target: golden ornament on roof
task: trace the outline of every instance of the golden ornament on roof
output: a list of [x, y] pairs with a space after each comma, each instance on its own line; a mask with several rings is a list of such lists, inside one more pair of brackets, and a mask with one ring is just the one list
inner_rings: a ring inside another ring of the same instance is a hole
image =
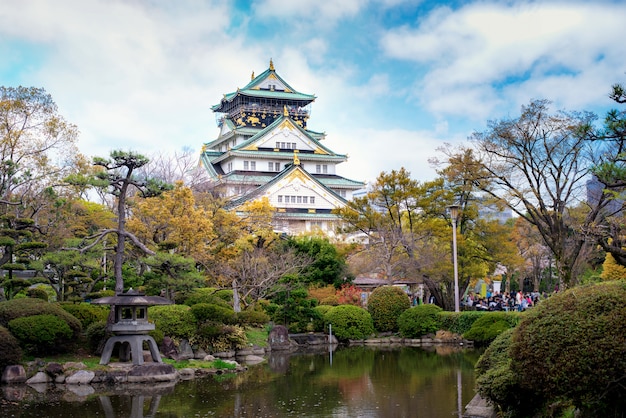
[[273, 61], [274, 60], [270, 59], [269, 69], [272, 71], [276, 70], [275, 69], [274, 66]]

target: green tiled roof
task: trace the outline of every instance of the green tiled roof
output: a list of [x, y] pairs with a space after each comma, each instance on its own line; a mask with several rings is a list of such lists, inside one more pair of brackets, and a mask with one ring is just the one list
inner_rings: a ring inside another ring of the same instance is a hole
[[[255, 77], [245, 86], [243, 88], [231, 93], [225, 94], [223, 99], [219, 104], [212, 106], [212, 111], [219, 111], [224, 102], [228, 102], [233, 100], [239, 95], [243, 95], [253, 97], [302, 101], [310, 102], [314, 101], [316, 97], [313, 95], [301, 93], [292, 88], [288, 83], [277, 74], [273, 67], [273, 63], [270, 63], [270, 67], [262, 73]], [[275, 77], [290, 91], [268, 90], [262, 90], [257, 87], [272, 75]]]

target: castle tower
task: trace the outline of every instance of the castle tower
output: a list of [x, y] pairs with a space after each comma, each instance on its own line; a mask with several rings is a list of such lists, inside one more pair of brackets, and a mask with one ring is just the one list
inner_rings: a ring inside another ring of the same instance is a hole
[[234, 209], [248, 201], [266, 197], [277, 210], [274, 230], [291, 234], [320, 229], [332, 234], [338, 218], [330, 211], [344, 205], [352, 196], [353, 192], [364, 187], [364, 182], [347, 179], [336, 174], [336, 166], [348, 159], [345, 154], [337, 154], [322, 144], [326, 134], [310, 130], [307, 126], [315, 96], [298, 92], [279, 76], [270, 60], [269, 68], [255, 77], [253, 73], [250, 81], [245, 87], [224, 95], [220, 103], [211, 108], [217, 115], [219, 137], [203, 146], [201, 160], [222, 195], [230, 199], [230, 207]]

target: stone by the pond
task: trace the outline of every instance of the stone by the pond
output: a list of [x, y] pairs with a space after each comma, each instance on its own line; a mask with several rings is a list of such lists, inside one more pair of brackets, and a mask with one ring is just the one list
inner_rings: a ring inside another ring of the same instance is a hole
[[5, 367], [1, 378], [1, 382], [9, 384], [14, 383], [22, 383], [26, 382], [27, 378], [26, 371], [22, 365], [10, 365]]
[[249, 365], [259, 364], [260, 363], [265, 361], [265, 358], [258, 356], [250, 354], [251, 355], [247, 355], [240, 358], [241, 361]]
[[170, 337], [166, 336], [163, 340], [161, 348], [161, 351], [164, 357], [169, 358], [176, 358], [178, 354], [178, 351], [174, 342]]
[[272, 350], [288, 350], [293, 348], [294, 342], [290, 340], [288, 330], [285, 326], [281, 325], [276, 325], [270, 332], [268, 338], [270, 346]]
[[207, 355], [206, 351], [201, 348], [199, 348], [194, 351], [194, 359], [200, 360], [204, 359]]
[[37, 372], [37, 373], [26, 381], [26, 383], [30, 385], [39, 384], [45, 384], [51, 382], [52, 380], [50, 376], [44, 372]]
[[178, 375], [175, 369], [172, 365], [161, 363], [151, 363], [133, 367], [128, 373], [128, 382], [157, 382], [175, 380], [177, 379]]
[[85, 364], [81, 362], [68, 362], [63, 364], [63, 369], [64, 371], [73, 370], [81, 370], [86, 368]]
[[229, 350], [231, 351], [228, 351], [213, 353], [213, 356], [217, 358], [226, 359], [235, 357], [236, 353], [234, 350]]
[[179, 376], [181, 380], [190, 380], [195, 378], [195, 369], [189, 368], [185, 368], [178, 370]]
[[191, 346], [188, 340], [183, 339], [180, 343], [178, 350], [179, 352], [176, 358], [178, 360], [187, 360], [192, 359], [194, 358], [194, 354]]
[[84, 370], [80, 370], [66, 377], [65, 383], [69, 385], [76, 385], [87, 384], [91, 383], [95, 376], [95, 372]]
[[212, 355], [209, 354], [205, 356], [202, 360], [204, 361], [211, 362], [215, 360], [215, 357]]
[[63, 367], [61, 364], [54, 362], [53, 362], [46, 364], [45, 371], [48, 375], [52, 377], [56, 377], [63, 374], [64, 370], [63, 371]]

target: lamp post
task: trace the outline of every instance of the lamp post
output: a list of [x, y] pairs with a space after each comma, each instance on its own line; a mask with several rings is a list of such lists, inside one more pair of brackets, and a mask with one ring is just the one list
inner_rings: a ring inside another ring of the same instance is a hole
[[457, 217], [459, 213], [459, 205], [450, 205], [448, 208], [450, 213], [453, 229], [453, 253], [454, 275], [454, 294], [455, 312], [460, 312], [459, 294], [458, 273], [457, 250], [457, 239], [456, 235], [457, 223]]

